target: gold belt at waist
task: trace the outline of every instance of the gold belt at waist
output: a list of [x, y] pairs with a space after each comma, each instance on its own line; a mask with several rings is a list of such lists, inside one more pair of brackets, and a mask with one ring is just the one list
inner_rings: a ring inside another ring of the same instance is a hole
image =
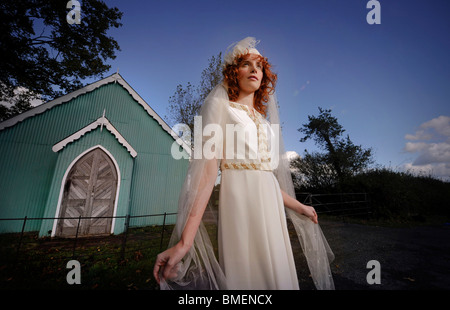
[[260, 170], [271, 171], [273, 170], [270, 164], [271, 163], [266, 162], [262, 163], [255, 163], [235, 162], [226, 162], [221, 164], [221, 169], [223, 170], [227, 169], [236, 170]]

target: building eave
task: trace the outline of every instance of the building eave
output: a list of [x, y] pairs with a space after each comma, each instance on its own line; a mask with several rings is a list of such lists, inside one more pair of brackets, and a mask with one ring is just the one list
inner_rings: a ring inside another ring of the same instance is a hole
[[137, 155], [137, 152], [126, 140], [118, 131], [109, 121], [106, 117], [102, 116], [95, 121], [62, 140], [55, 144], [52, 148], [52, 152], [57, 152], [63, 149], [67, 145], [79, 139], [89, 132], [99, 127], [100, 126], [102, 131], [104, 127], [115, 136], [119, 143], [123, 145], [134, 159]]
[[145, 101], [123, 78], [119, 73], [115, 73], [110, 76], [86, 86], [80, 89], [33, 108], [0, 123], [0, 131], [13, 126], [20, 122], [24, 121], [26, 119], [42, 113], [56, 106], [67, 102], [81, 95], [91, 92], [104, 85], [112, 83], [118, 83], [131, 95], [133, 99], [141, 105], [144, 109], [169, 135], [191, 156], [191, 149], [150, 106]]

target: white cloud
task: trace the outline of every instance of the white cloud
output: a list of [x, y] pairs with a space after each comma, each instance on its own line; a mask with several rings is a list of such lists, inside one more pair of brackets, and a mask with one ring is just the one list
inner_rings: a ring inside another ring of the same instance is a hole
[[300, 155], [295, 151], [286, 151], [286, 156], [288, 159], [290, 161], [296, 158], [296, 157], [300, 157]]
[[417, 153], [417, 156], [413, 162], [407, 163], [403, 166], [405, 170], [416, 173], [430, 175], [448, 180], [450, 180], [450, 117], [446, 116], [440, 116], [431, 120], [421, 124], [419, 128], [414, 135], [406, 134], [405, 139], [415, 142], [406, 142], [404, 149], [405, 151], [411, 153]]
[[430, 175], [441, 179], [445, 181], [450, 181], [450, 164], [446, 163], [433, 164], [419, 165], [415, 165], [411, 163], [407, 163], [402, 167], [404, 171], [411, 172], [412, 174], [424, 176], [430, 176]]
[[404, 139], [416, 141], [419, 140], [428, 140], [432, 139], [432, 135], [428, 134], [426, 134], [424, 130], [418, 130], [415, 135], [407, 134]]
[[415, 143], [411, 142], [407, 142], [405, 146], [404, 150], [408, 152], [417, 152], [422, 150], [426, 148], [427, 148], [428, 144], [424, 142], [419, 142]]
[[[40, 98], [40, 96], [36, 96], [39, 98], [32, 99], [30, 102], [31, 106], [34, 107], [35, 107], [43, 103], [43, 102]], [[22, 92], [23, 93], [27, 92], [27, 88], [21, 87], [17, 87], [14, 91], [15, 96], [19, 96]], [[13, 99], [11, 102], [10, 101], [0, 101], [0, 103], [8, 108], [10, 108], [13, 104], [14, 100], [14, 96]]]
[[425, 129], [430, 128], [434, 129], [437, 133], [447, 137], [448, 138], [450, 138], [450, 117], [446, 116], [440, 116], [437, 118], [435, 118], [421, 125], [422, 128]]

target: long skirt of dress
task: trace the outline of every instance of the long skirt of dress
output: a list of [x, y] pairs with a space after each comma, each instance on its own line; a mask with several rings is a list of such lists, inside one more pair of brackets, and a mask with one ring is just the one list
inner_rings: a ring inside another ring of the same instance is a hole
[[272, 171], [252, 170], [234, 170], [222, 169], [219, 203], [219, 261], [225, 273], [227, 284], [227, 289], [254, 290], [288, 290], [299, 289], [297, 276], [293, 254], [288, 232], [283, 201], [279, 185]]

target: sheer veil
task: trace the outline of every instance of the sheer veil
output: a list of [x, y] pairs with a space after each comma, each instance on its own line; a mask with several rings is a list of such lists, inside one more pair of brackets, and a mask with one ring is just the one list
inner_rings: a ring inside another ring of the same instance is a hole
[[[215, 214], [210, 198], [217, 178], [223, 153], [222, 133], [225, 133], [225, 118], [229, 104], [227, 88], [226, 84], [220, 83], [209, 93], [200, 110], [199, 117], [196, 117], [194, 132], [194, 156], [191, 158], [186, 177], [179, 196], [177, 221], [168, 246], [173, 247], [180, 239], [187, 220], [190, 215], [206, 210], [205, 214], [195, 237], [194, 243], [190, 250], [177, 266], [177, 275], [175, 279], [161, 281], [160, 285], [161, 289], [227, 289], [224, 272], [221, 268], [217, 258], [216, 242], [210, 241], [217, 238], [213, 228], [217, 227], [217, 218], [210, 216]], [[335, 258], [318, 224], [314, 224], [311, 220], [287, 208], [286, 215], [292, 222], [308, 264], [316, 289], [335, 289], [329, 263]], [[278, 165], [274, 172], [281, 189], [295, 198], [295, 193], [288, 160], [285, 152], [281, 129], [279, 126], [277, 141], [279, 154]], [[280, 125], [280, 121], [276, 94], [271, 94], [267, 104], [267, 119], [273, 125]], [[247, 38], [243, 40], [250, 50], [257, 42], [252, 38]], [[214, 143], [213, 150], [210, 144], [213, 139]], [[203, 150], [212, 150], [209, 154]]]
[[[310, 270], [312, 278], [317, 289], [324, 290], [334, 289], [334, 284], [329, 263], [334, 260], [334, 255], [325, 238], [319, 224], [315, 224], [308, 218], [295, 212], [289, 208], [285, 208], [287, 216], [291, 221], [294, 227]], [[296, 198], [290, 167], [289, 160], [286, 154], [281, 130], [280, 126], [278, 141], [279, 145], [279, 161], [278, 168], [273, 171], [279, 183], [281, 189], [292, 197]], [[270, 97], [268, 104], [268, 116], [270, 124], [276, 124], [281, 125], [280, 121], [276, 96], [275, 94]]]

